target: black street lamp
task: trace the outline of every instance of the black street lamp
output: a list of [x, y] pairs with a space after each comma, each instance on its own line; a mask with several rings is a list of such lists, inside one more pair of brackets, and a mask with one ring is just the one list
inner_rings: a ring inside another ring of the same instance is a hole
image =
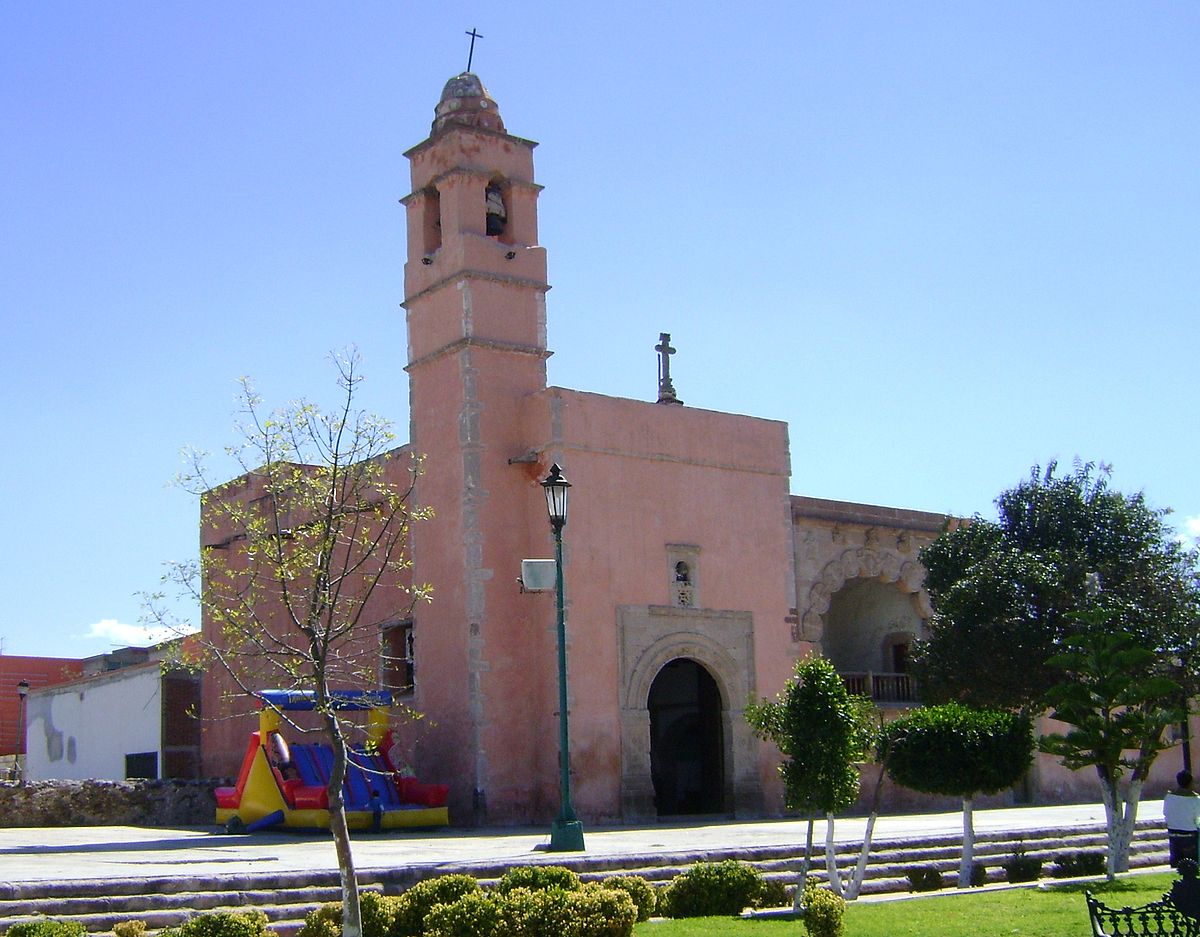
[[563, 584], [562, 531], [567, 519], [568, 489], [572, 486], [563, 475], [560, 466], [556, 463], [551, 466], [549, 475], [542, 481], [550, 523], [555, 536], [556, 562], [557, 659], [558, 667], [559, 721], [559, 750], [561, 803], [560, 812], [552, 826], [549, 851], [581, 851], [585, 849], [582, 824], [576, 816], [571, 799], [568, 716], [567, 669]]
[[18, 771], [18, 778], [22, 783], [25, 778], [26, 726], [26, 700], [30, 687], [28, 680], [22, 679], [17, 685], [20, 709], [20, 724], [17, 753]]

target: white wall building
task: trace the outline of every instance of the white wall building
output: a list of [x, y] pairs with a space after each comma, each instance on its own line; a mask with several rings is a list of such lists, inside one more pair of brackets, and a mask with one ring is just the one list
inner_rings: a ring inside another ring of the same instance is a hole
[[162, 669], [162, 648], [123, 650], [86, 661], [84, 678], [32, 691], [27, 700], [26, 755], [26, 779], [30, 781], [60, 779], [194, 778], [198, 776], [199, 721], [192, 714], [199, 701], [199, 676]]

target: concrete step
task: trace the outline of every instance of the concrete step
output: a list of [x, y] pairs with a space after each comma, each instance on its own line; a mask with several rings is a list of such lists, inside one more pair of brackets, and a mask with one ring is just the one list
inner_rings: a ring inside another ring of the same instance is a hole
[[[0, 933], [16, 922], [47, 917], [80, 921], [91, 933], [105, 933], [122, 920], [144, 920], [151, 932], [181, 923], [197, 913], [257, 908], [267, 914], [271, 929], [280, 937], [292, 937], [310, 911], [324, 903], [340, 900], [340, 885], [336, 871], [238, 875], [74, 882], [0, 883]], [[803, 862], [803, 842], [791, 845], [613, 856], [564, 855], [542, 856], [530, 861], [571, 867], [586, 881], [614, 875], [640, 875], [660, 887], [698, 861], [742, 860], [754, 864], [766, 877], [793, 885]], [[961, 850], [961, 836], [943, 835], [874, 842], [862, 894], [908, 891], [907, 872], [914, 867], [933, 866], [942, 872], [948, 886], [954, 884]], [[1108, 841], [1102, 826], [1042, 830], [1020, 834], [988, 833], [977, 836], [974, 855], [988, 868], [988, 881], [1003, 881], [1002, 863], [1019, 849], [1049, 865], [1057, 854], [1082, 850], [1103, 851]], [[494, 883], [512, 863], [473, 862], [449, 866], [359, 870], [361, 887], [397, 895], [421, 879], [452, 871], [471, 874], [485, 884]], [[1131, 851], [1130, 868], [1143, 868], [1167, 863], [1166, 834], [1154, 820], [1139, 823]], [[843, 875], [857, 862], [858, 846], [840, 843], [834, 851]], [[826, 880], [824, 842], [815, 843], [811, 875], [819, 881]]]

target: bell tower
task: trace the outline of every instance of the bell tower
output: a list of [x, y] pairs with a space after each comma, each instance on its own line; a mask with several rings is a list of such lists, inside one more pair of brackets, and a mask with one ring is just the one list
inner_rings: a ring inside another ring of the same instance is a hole
[[414, 611], [415, 705], [434, 727], [419, 759], [422, 771], [451, 784], [451, 813], [458, 822], [503, 822], [510, 811], [529, 810], [535, 763], [542, 757], [511, 731], [513, 719], [525, 720], [545, 694], [538, 662], [552, 659], [542, 630], [531, 624], [532, 605], [515, 584], [521, 558], [545, 549], [544, 503], [531, 466], [510, 463], [528, 449], [521, 419], [521, 401], [546, 387], [546, 257], [537, 235], [537, 186], [533, 178], [532, 142], [507, 133], [496, 103], [476, 75], [466, 71], [445, 84], [428, 139], [409, 150], [412, 191], [406, 198], [408, 247], [405, 275], [412, 450], [425, 459], [417, 487], [418, 502], [433, 509], [434, 518], [413, 526], [412, 537], [413, 581], [433, 586], [433, 600]]

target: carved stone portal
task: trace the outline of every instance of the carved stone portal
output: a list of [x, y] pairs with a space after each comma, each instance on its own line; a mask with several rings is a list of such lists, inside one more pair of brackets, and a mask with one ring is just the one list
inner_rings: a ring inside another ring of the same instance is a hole
[[761, 817], [764, 807], [755, 740], [744, 717], [744, 705], [756, 692], [752, 615], [748, 612], [738, 612], [664, 606], [620, 606], [617, 610], [621, 663], [621, 811], [626, 822], [643, 822], [657, 819], [651, 770], [649, 694], [656, 675], [673, 659], [691, 659], [703, 666], [714, 679], [721, 694], [724, 783], [724, 801], [728, 810], [739, 817]]

